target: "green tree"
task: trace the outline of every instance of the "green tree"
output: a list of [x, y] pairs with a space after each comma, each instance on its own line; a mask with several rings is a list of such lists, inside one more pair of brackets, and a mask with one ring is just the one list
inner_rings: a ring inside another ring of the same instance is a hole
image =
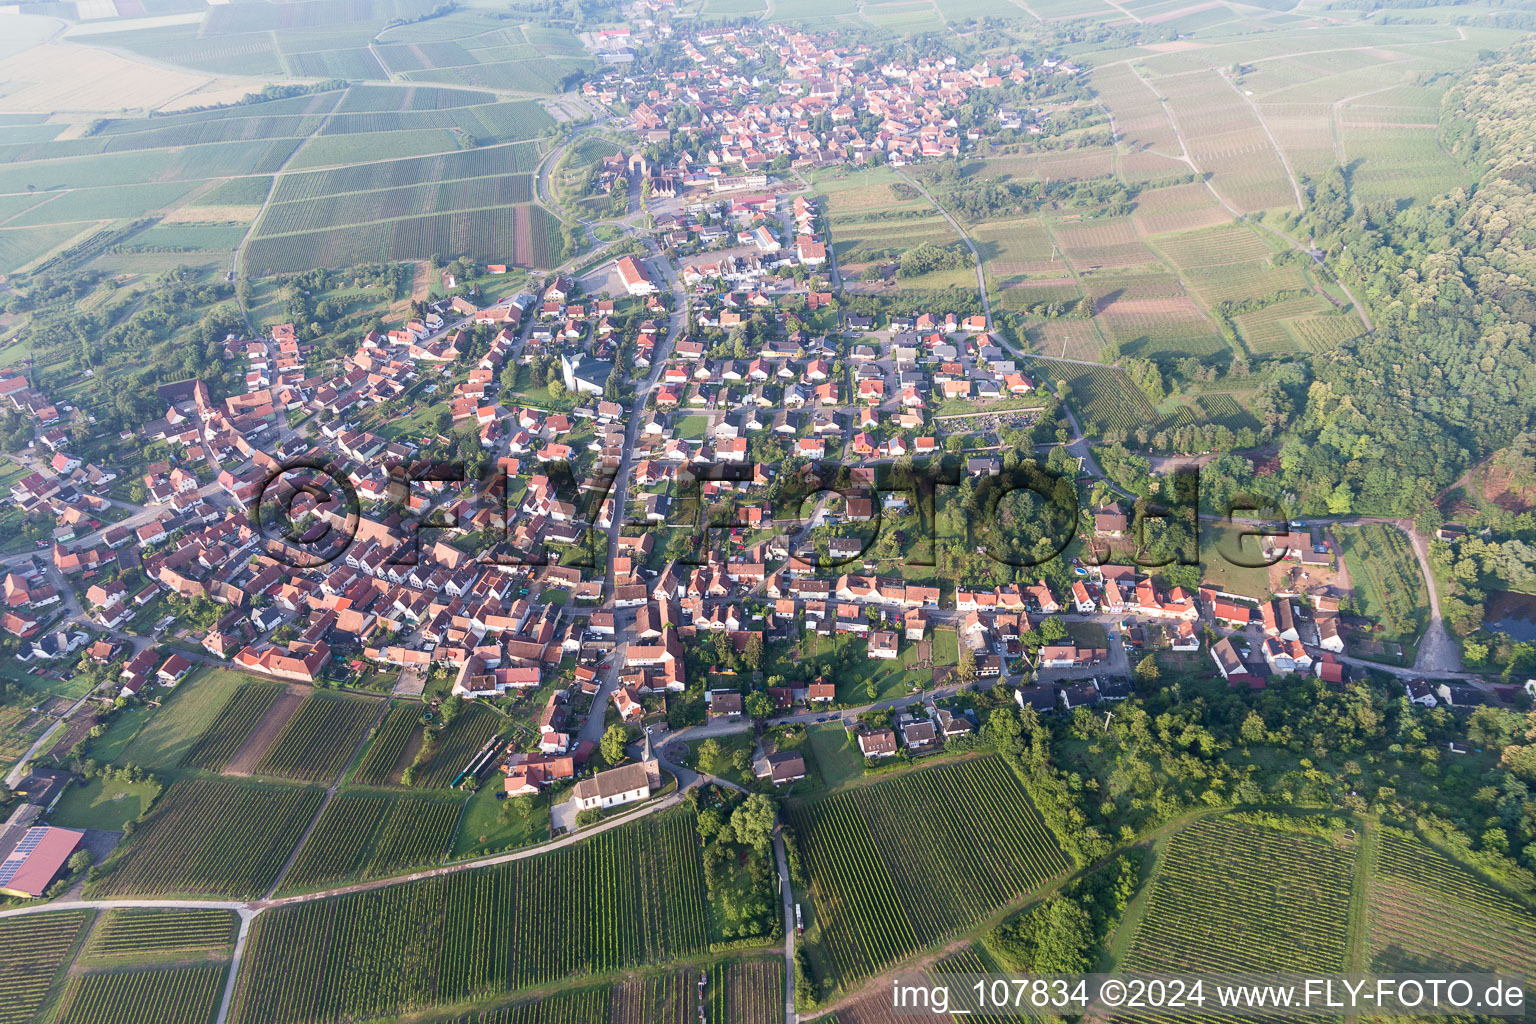
[[961, 684], [969, 684], [977, 678], [977, 662], [975, 654], [969, 646], [962, 645], [960, 649], [957, 663], [956, 674]]
[[616, 724], [608, 727], [601, 738], [600, 747], [603, 758], [611, 765], [616, 765], [626, 757], [625, 749], [628, 743], [628, 731], [624, 726]]
[[754, 691], [748, 695], [745, 701], [745, 708], [749, 716], [754, 719], [766, 719], [774, 713], [774, 705], [772, 700], [764, 691]]
[[1134, 670], [1134, 676], [1137, 681], [1146, 684], [1155, 683], [1160, 677], [1160, 670], [1157, 664], [1155, 656], [1149, 653], [1139, 661]]
[[720, 834], [727, 824], [718, 809], [712, 808], [705, 808], [699, 812], [696, 818], [696, 827], [702, 839], [708, 840]]
[[760, 669], [764, 653], [764, 645], [762, 635], [755, 632], [750, 634], [744, 646], [742, 657], [746, 667], [755, 672]]
[[697, 747], [697, 761], [699, 769], [707, 774], [718, 775], [723, 767], [723, 750], [720, 743], [715, 738], [707, 738]]
[[764, 794], [751, 794], [733, 812], [731, 818], [731, 830], [737, 842], [750, 846], [760, 854], [766, 853], [770, 845], [776, 821], [776, 810], [772, 802]]

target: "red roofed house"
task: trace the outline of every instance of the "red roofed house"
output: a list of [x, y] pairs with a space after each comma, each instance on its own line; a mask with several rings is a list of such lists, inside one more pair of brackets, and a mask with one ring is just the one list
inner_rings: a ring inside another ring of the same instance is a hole
[[155, 674], [162, 684], [169, 686], [175, 686], [191, 669], [191, 663], [179, 653], [172, 653], [160, 666]]
[[618, 261], [617, 268], [622, 282], [630, 295], [647, 295], [652, 294], [657, 290], [643, 266], [632, 257], [626, 256]]

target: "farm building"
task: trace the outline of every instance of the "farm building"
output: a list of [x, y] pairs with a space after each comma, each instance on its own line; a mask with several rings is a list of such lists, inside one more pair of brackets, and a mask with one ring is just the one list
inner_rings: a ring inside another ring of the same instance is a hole
[[5, 850], [5, 858], [0, 863], [0, 894], [21, 897], [40, 897], [62, 871], [73, 853], [81, 846], [85, 833], [78, 830], [46, 826], [38, 826], [16, 831], [16, 835], [0, 836], [0, 850]]

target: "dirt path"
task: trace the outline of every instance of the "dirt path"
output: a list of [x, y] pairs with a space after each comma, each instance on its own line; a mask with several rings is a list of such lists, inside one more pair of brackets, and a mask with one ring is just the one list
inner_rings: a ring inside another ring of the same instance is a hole
[[432, 268], [429, 261], [422, 260], [415, 263], [411, 297], [412, 301], [424, 301], [430, 298]]
[[1428, 558], [1427, 540], [1410, 520], [1400, 520], [1396, 525], [1407, 535], [1416, 556], [1428, 592], [1430, 608], [1430, 620], [1418, 648], [1414, 664], [1415, 670], [1428, 673], [1460, 672], [1463, 668], [1459, 647], [1445, 626], [1442, 617], [1437, 585]]
[[775, 859], [782, 895], [784, 922], [785, 992], [785, 1024], [796, 1024], [797, 1018], [795, 1002], [795, 945], [796, 939], [794, 898], [784, 842], [781, 829], [774, 832], [773, 842]]
[[309, 824], [284, 863], [266, 894], [266, 898], [270, 899], [277, 893], [301, 852], [322, 819], [337, 793], [342, 781], [357, 760], [362, 751], [373, 738], [388, 712], [390, 701], [379, 701], [379, 707], [371, 724], [352, 751], [350, 756], [327, 788], [321, 804], [317, 809]]
[[238, 752], [226, 763], [223, 774], [235, 776], [248, 777], [309, 693], [309, 688], [295, 683], [288, 685], [283, 693], [278, 696], [263, 717], [260, 723], [246, 738]]

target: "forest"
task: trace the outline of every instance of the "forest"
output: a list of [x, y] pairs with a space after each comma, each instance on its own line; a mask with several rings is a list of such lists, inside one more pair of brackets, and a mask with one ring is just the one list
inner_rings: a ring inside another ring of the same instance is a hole
[[1313, 361], [1314, 376], [1280, 458], [1285, 483], [1300, 493], [1304, 506], [1338, 512], [1417, 515], [1471, 464], [1531, 428], [1536, 411], [1532, 329], [1536, 322], [1536, 302], [1528, 284], [1536, 267], [1536, 236], [1530, 227], [1536, 208], [1536, 167], [1532, 167], [1530, 109], [1536, 98], [1536, 51], [1527, 43], [1470, 69], [1442, 101], [1442, 143], [1481, 174], [1476, 184], [1425, 203], [1362, 202], [1351, 194], [1349, 168], [1337, 168], [1314, 185], [1305, 220], [1332, 271], [1362, 291], [1376, 331]]

